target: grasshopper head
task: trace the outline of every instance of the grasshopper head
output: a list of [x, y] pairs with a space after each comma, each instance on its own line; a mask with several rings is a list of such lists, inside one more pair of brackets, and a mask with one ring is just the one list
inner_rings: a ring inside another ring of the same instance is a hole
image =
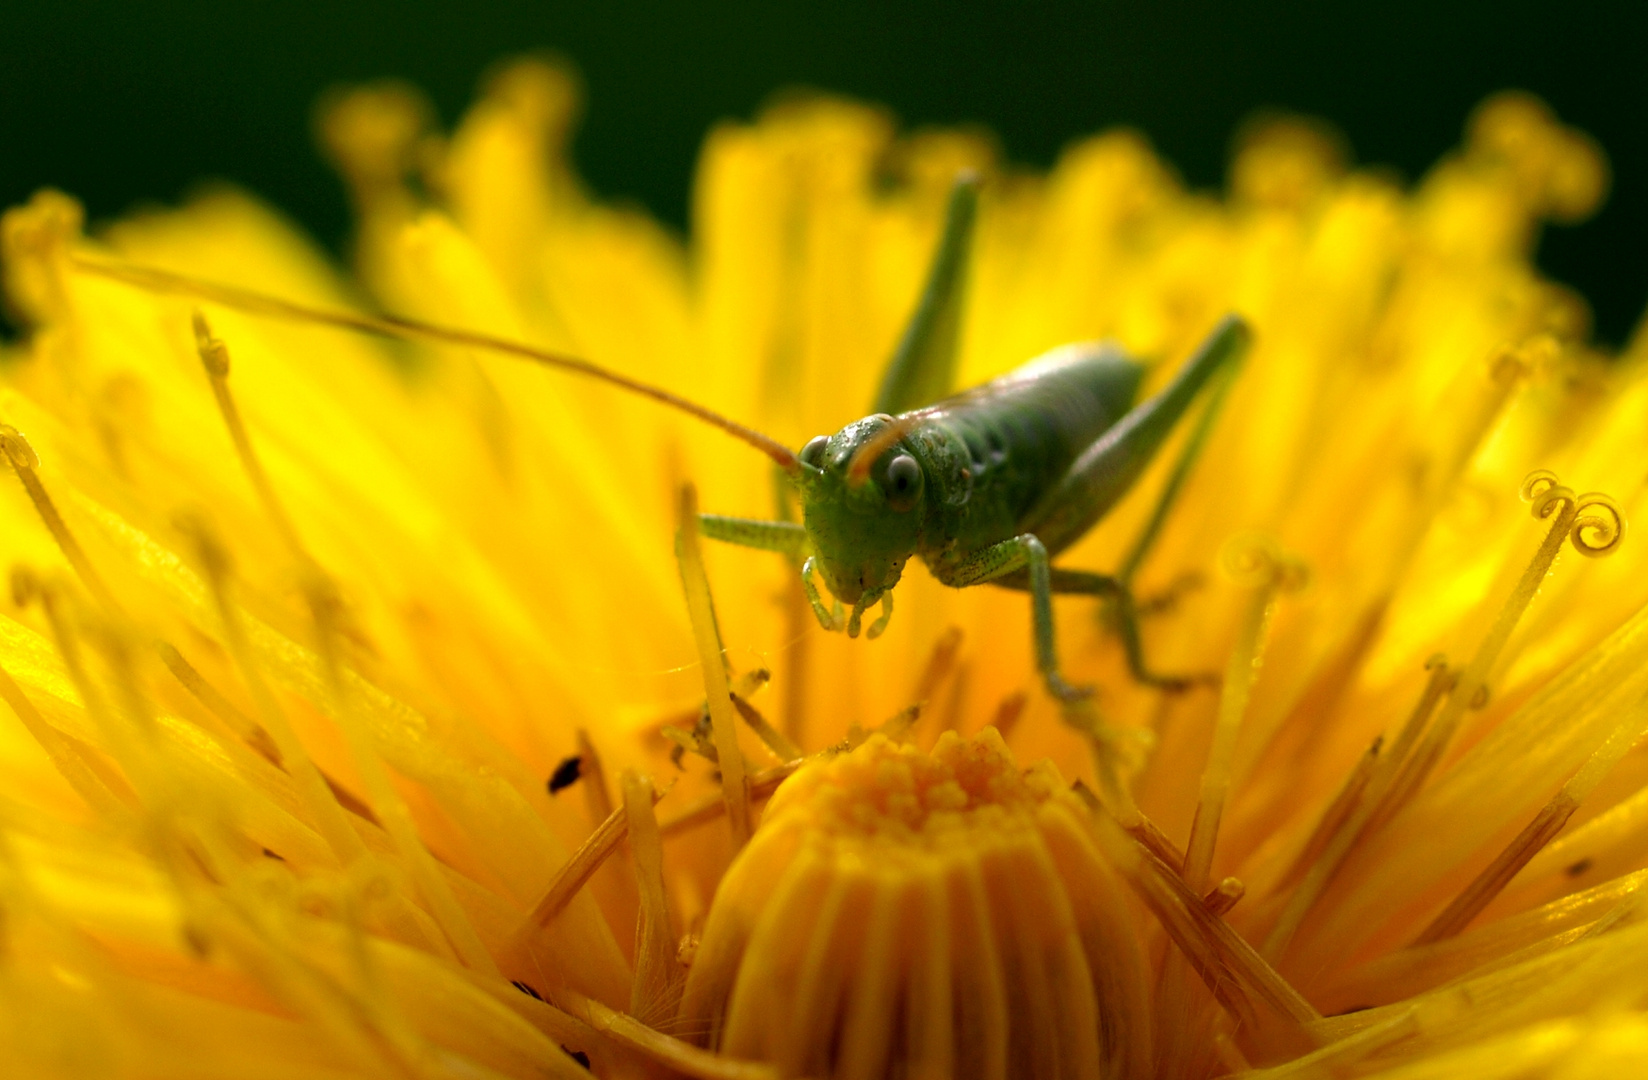
[[801, 490], [806, 528], [816, 555], [816, 563], [833, 595], [859, 612], [877, 601], [898, 582], [907, 560], [918, 551], [926, 486], [923, 468], [904, 440], [882, 453], [863, 482], [855, 485], [848, 480], [848, 469], [858, 448], [882, 430], [893, 418], [877, 414], [847, 426], [835, 435], [814, 437], [801, 451]]

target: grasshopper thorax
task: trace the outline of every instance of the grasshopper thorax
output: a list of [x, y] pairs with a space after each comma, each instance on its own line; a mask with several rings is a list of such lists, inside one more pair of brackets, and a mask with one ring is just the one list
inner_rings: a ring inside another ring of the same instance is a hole
[[881, 453], [862, 482], [854, 483], [848, 472], [858, 450], [884, 430], [893, 418], [880, 413], [849, 425], [833, 436], [817, 436], [802, 449], [800, 486], [805, 524], [819, 567], [831, 592], [842, 602], [863, 610], [898, 583], [906, 562], [919, 550], [926, 491], [924, 470], [905, 439]]

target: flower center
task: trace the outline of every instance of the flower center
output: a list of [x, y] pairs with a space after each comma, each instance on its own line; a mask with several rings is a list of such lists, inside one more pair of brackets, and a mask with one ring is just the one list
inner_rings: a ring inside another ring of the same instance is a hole
[[688, 983], [680, 1017], [684, 1030], [726, 1054], [769, 1061], [791, 1076], [1085, 1077], [1133, 1074], [1149, 1061], [1143, 955], [1129, 928], [1130, 900], [1092, 841], [1088, 811], [1048, 763], [1021, 771], [993, 728], [969, 740], [946, 734], [930, 754], [877, 737], [850, 753], [801, 771], [776, 793], [758, 833], [722, 879]]

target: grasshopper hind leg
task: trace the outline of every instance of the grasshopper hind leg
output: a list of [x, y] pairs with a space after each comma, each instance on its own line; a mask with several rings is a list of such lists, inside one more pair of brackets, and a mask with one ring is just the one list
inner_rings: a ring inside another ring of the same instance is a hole
[[1167, 690], [1182, 690], [1199, 683], [1219, 684], [1217, 675], [1182, 678], [1152, 675], [1144, 665], [1139, 630], [1141, 619], [1171, 611], [1182, 597], [1205, 584], [1202, 575], [1191, 571], [1178, 576], [1161, 591], [1142, 598], [1135, 595], [1132, 588], [1136, 574], [1154, 546], [1220, 414], [1233, 381], [1229, 372], [1214, 377], [1212, 390], [1171, 469], [1148, 518], [1114, 577], [1055, 570], [1071, 587], [1055, 590], [1104, 596], [1106, 600], [1100, 607], [1100, 620], [1121, 638], [1132, 673], [1140, 682]]
[[[1157, 608], [1170, 606], [1180, 594], [1201, 584], [1197, 578], [1175, 583], [1164, 598], [1152, 597], [1142, 606], [1128, 585], [1115, 576], [1052, 567], [1050, 577], [1050, 593], [1069, 595], [1089, 595], [1104, 598], [1107, 623], [1120, 640], [1132, 675], [1139, 683], [1168, 692], [1183, 692], [1200, 685], [1215, 686], [1219, 685], [1219, 676], [1212, 673], [1167, 675], [1156, 672], [1146, 664], [1140, 630], [1141, 617], [1155, 613]], [[1016, 582], [1003, 582], [1011, 587], [1018, 587]]]
[[1093, 595], [1109, 599], [1114, 606], [1116, 630], [1121, 638], [1132, 674], [1140, 683], [1168, 691], [1184, 691], [1200, 684], [1217, 683], [1217, 676], [1156, 674], [1145, 664], [1136, 608], [1131, 591], [1115, 576], [1052, 567], [1045, 546], [1034, 534], [1026, 534], [995, 544], [954, 565], [934, 569], [942, 582], [958, 588], [987, 583], [1031, 593], [1034, 643], [1038, 668], [1051, 695], [1068, 704], [1090, 697], [1092, 688], [1073, 685], [1064, 679], [1058, 663], [1051, 600], [1053, 594]]
[[1204, 588], [1207, 583], [1205, 575], [1195, 571], [1184, 571], [1163, 587], [1147, 595], [1134, 595], [1134, 605], [1137, 616], [1142, 620], [1173, 613], [1185, 597]]

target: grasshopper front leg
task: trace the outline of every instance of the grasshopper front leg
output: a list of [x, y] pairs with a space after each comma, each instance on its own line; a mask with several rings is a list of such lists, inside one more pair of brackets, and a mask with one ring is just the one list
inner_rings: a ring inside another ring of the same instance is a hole
[[816, 584], [814, 560], [806, 557], [808, 542], [805, 527], [792, 522], [751, 519], [701, 513], [698, 517], [702, 534], [716, 540], [747, 548], [780, 552], [800, 567], [803, 589], [818, 621], [825, 630], [836, 631], [845, 628], [846, 619], [839, 602], [826, 606]]
[[799, 561], [806, 549], [807, 535], [803, 526], [792, 522], [751, 519], [709, 514], [699, 514], [701, 532], [709, 538], [743, 547], [779, 552]]
[[944, 584], [960, 589], [985, 582], [1029, 589], [1032, 602], [1033, 637], [1037, 664], [1051, 695], [1065, 702], [1079, 701], [1091, 695], [1093, 687], [1075, 687], [1064, 680], [1059, 670], [1054, 637], [1055, 633], [1051, 603], [1051, 570], [1045, 546], [1034, 534], [1026, 533], [990, 546], [950, 566], [935, 569], [935, 573]]
[[[1067, 595], [1087, 595], [1105, 598], [1111, 604], [1110, 615], [1114, 631], [1121, 640], [1132, 677], [1139, 683], [1169, 692], [1181, 692], [1198, 685], [1218, 686], [1220, 676], [1210, 673], [1195, 675], [1165, 675], [1154, 672], [1145, 663], [1141, 638], [1139, 605], [1129, 585], [1119, 577], [1091, 572], [1051, 568], [1051, 593]], [[1014, 581], [998, 583], [1010, 588], [1025, 587]]]

